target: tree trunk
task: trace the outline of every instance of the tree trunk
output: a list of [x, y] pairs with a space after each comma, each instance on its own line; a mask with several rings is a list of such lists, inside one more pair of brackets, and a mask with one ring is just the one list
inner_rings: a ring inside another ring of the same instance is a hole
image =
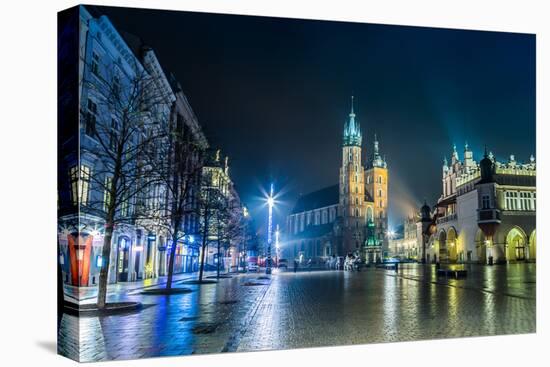
[[172, 241], [172, 246], [170, 250], [170, 256], [168, 268], [168, 274], [167, 278], [166, 289], [171, 289], [172, 286], [173, 276], [175, 257], [177, 245], [178, 237], [178, 233], [177, 229], [180, 225], [180, 221], [176, 219], [176, 222], [173, 228]]
[[99, 309], [104, 309], [106, 305], [106, 300], [108, 279], [108, 275], [110, 264], [111, 246], [112, 234], [114, 225], [112, 219], [106, 223], [105, 232], [102, 251], [102, 264], [100, 272], [98, 290], [98, 294], [97, 305]]
[[99, 309], [104, 309], [106, 305], [107, 288], [110, 263], [111, 248], [112, 236], [114, 228], [116, 211], [119, 200], [116, 195], [119, 181], [121, 178], [121, 173], [123, 150], [122, 144], [118, 144], [117, 153], [110, 190], [110, 201], [108, 206], [106, 219], [105, 222], [105, 230], [102, 251], [102, 266], [100, 272], [99, 279], [97, 305]]
[[206, 248], [208, 230], [207, 230], [209, 223], [208, 216], [209, 216], [208, 212], [208, 208], [205, 209], [205, 210], [203, 234], [202, 243], [201, 259], [200, 264], [199, 278], [199, 282], [202, 282], [203, 278], [204, 267], [204, 263]]

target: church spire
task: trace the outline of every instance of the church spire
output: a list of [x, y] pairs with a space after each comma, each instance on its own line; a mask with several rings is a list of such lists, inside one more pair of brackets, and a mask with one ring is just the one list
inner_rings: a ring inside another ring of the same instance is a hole
[[356, 116], [354, 112], [354, 96], [351, 96], [351, 110], [349, 116], [349, 120], [345, 122], [344, 129], [344, 135], [343, 140], [344, 146], [361, 146], [362, 136], [359, 123], [354, 120]]
[[376, 133], [374, 135], [374, 140], [373, 145], [374, 143], [373, 156], [372, 164], [375, 168], [376, 167], [386, 168], [387, 166], [385, 159], [385, 157], [380, 156], [379, 148], [379, 144]]

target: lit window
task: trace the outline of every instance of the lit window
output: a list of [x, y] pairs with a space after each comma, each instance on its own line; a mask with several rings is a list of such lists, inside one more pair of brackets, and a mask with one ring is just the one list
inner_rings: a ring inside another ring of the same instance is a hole
[[127, 217], [129, 213], [129, 204], [128, 200], [124, 199], [123, 198], [121, 205], [121, 216], [123, 217]]
[[104, 202], [104, 211], [107, 211], [111, 202], [111, 195], [112, 181], [112, 177], [106, 177], [105, 182]]
[[73, 205], [87, 205], [88, 201], [90, 182], [90, 168], [84, 165], [80, 165], [80, 171], [76, 165], [70, 169], [71, 193]]
[[507, 191], [506, 193], [505, 191], [505, 202], [506, 210], [518, 210], [518, 192]]
[[529, 211], [533, 210], [532, 208], [531, 193], [529, 192], [521, 192], [520, 195], [520, 210], [529, 210]]

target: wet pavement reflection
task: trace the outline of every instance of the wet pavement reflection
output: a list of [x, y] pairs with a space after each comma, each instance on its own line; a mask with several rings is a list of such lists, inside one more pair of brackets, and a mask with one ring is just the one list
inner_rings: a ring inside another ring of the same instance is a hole
[[170, 296], [144, 295], [134, 292], [123, 292], [109, 295], [109, 301], [129, 300], [140, 301], [145, 305], [143, 310], [135, 314], [77, 318], [64, 314], [61, 327], [59, 348], [62, 353], [76, 356], [80, 347], [80, 360], [88, 361], [239, 351], [248, 351], [411, 340], [534, 332], [536, 323], [535, 312], [536, 264], [522, 264], [491, 266], [465, 265], [468, 275], [464, 280], [438, 277], [433, 266], [402, 264], [397, 272], [371, 268], [359, 272], [325, 271], [298, 273], [287, 272], [272, 275], [271, 279], [260, 279], [259, 274], [237, 275], [228, 279], [220, 279], [217, 284], [187, 285], [194, 292]]

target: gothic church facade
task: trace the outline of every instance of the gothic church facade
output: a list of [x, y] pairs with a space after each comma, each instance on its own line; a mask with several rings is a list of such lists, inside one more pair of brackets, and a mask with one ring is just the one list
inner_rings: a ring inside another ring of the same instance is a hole
[[371, 156], [363, 164], [362, 159], [362, 148], [363, 138], [359, 122], [356, 119], [352, 98], [352, 105], [348, 120], [344, 124], [342, 147], [342, 162], [339, 172], [339, 180], [338, 184], [301, 196], [287, 218], [286, 247], [297, 261], [303, 262], [311, 260], [315, 262], [324, 261], [332, 257], [352, 254], [360, 257], [368, 262], [376, 262], [382, 259], [388, 247], [387, 231], [388, 227], [388, 203], [389, 199], [388, 184], [388, 167], [379, 150], [379, 143], [375, 134]]

